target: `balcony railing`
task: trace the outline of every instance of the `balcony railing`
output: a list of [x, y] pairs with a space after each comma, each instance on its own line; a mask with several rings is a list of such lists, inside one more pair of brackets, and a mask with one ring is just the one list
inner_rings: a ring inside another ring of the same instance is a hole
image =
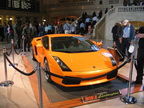
[[110, 10], [109, 9], [108, 15], [110, 15], [116, 12], [144, 12], [144, 6], [122, 6], [120, 7], [121, 6], [113, 8]]

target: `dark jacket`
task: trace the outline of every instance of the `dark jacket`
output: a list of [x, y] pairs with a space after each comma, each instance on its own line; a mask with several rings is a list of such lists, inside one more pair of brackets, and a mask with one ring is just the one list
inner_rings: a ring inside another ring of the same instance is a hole
[[121, 33], [120, 27], [121, 29], [120, 25], [114, 25], [111, 32], [112, 32], [113, 36], [113, 41], [115, 41], [119, 40], [120, 36], [121, 38], [121, 34], [120, 31]]

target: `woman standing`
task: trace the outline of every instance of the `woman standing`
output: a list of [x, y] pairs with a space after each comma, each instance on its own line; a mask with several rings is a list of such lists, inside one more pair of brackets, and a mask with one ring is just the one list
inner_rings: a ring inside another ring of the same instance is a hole
[[7, 42], [10, 42], [11, 39], [13, 39], [14, 34], [13, 30], [12, 25], [8, 24], [7, 31]]

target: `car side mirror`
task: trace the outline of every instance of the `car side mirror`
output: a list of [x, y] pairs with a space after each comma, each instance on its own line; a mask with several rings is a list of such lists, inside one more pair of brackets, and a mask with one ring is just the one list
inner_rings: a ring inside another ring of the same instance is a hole
[[92, 41], [94, 44], [100, 48], [102, 48], [103, 42], [101, 40], [100, 42]]

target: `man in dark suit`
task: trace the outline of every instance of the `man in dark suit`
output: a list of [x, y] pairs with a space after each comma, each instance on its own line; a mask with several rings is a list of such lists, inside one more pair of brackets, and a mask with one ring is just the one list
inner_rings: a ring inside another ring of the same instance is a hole
[[136, 36], [139, 40], [138, 44], [139, 48], [138, 46], [137, 60], [137, 67], [136, 65], [137, 69], [136, 67], [137, 71], [136, 81], [132, 82], [135, 84], [142, 84], [143, 77], [143, 73], [144, 61], [144, 26], [142, 27], [140, 27], [138, 31], [138, 34]]
[[113, 34], [112, 39], [113, 37], [113, 46], [118, 48], [118, 50], [121, 50], [121, 45], [120, 41], [121, 33], [120, 32], [121, 26], [117, 21], [114, 26], [112, 28], [111, 33]]

